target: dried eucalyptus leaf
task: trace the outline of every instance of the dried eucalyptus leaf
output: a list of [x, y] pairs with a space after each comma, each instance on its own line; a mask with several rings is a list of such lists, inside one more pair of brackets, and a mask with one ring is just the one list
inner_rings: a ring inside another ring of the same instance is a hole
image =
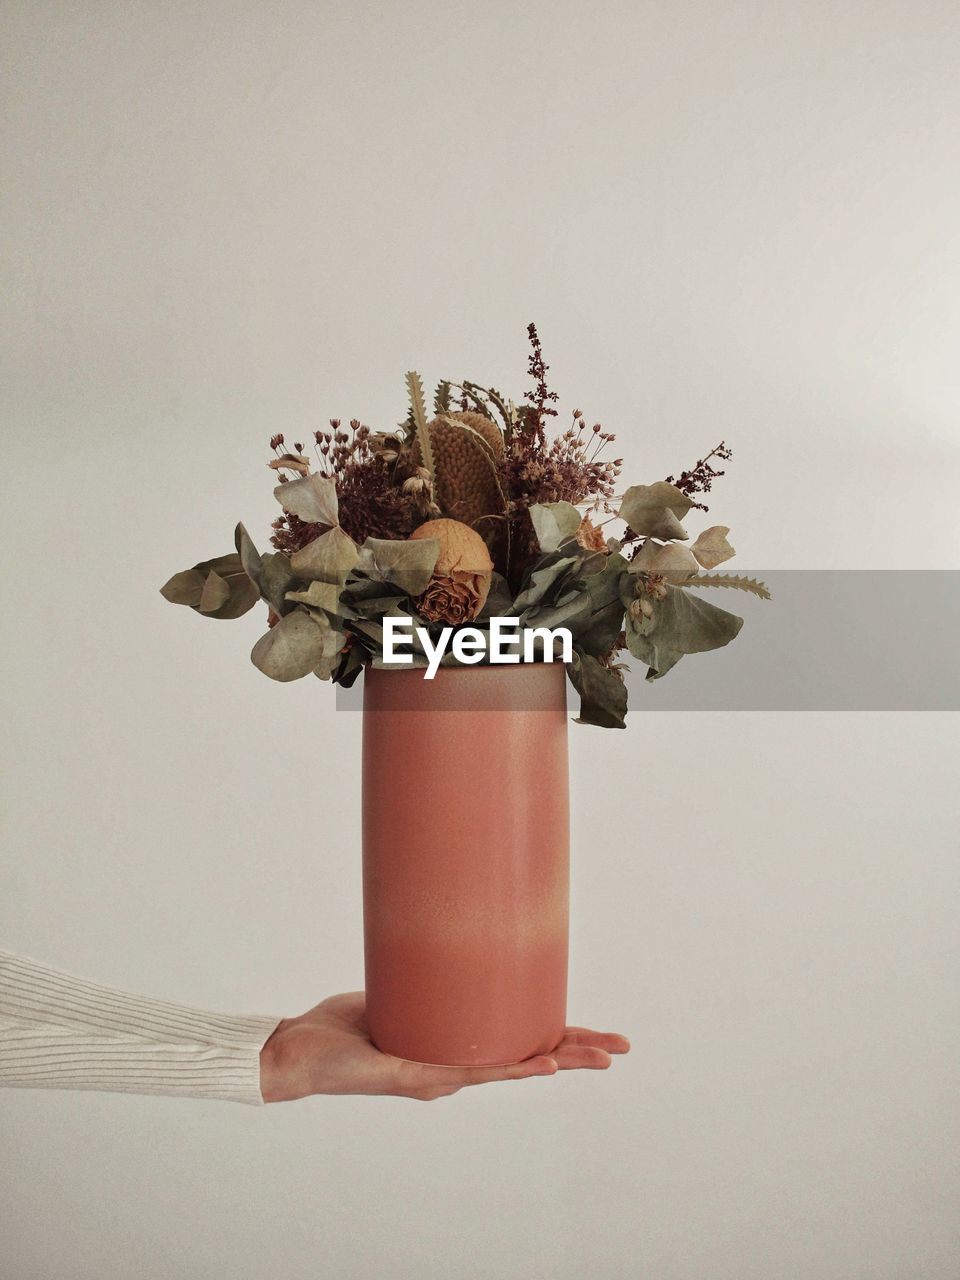
[[285, 597], [287, 601], [303, 604], [324, 610], [332, 614], [337, 614], [339, 610], [339, 599], [340, 593], [338, 584], [319, 580], [313, 580], [305, 591], [287, 592]]
[[725, 646], [740, 632], [743, 620], [678, 587], [667, 586], [667, 596], [662, 599], [643, 598], [652, 606], [649, 615], [637, 620], [627, 608], [626, 633], [630, 653], [649, 664], [648, 679], [656, 679], [665, 674], [686, 654], [709, 651]]
[[727, 540], [730, 529], [726, 526], [713, 526], [700, 533], [690, 549], [702, 568], [710, 570], [732, 558], [736, 553]]
[[525, 586], [516, 597], [511, 613], [520, 614], [548, 599], [562, 586], [564, 579], [570, 576], [570, 571], [581, 563], [580, 557], [567, 557], [556, 558], [536, 568], [529, 574]]
[[582, 579], [582, 586], [590, 595], [595, 607], [605, 605], [619, 596], [619, 583], [623, 571], [628, 568], [628, 563], [624, 557], [617, 552], [586, 558], [581, 571], [585, 574]]
[[330, 477], [314, 474], [278, 485], [274, 490], [274, 495], [286, 512], [297, 516], [305, 522], [333, 526], [338, 525], [338, 502], [335, 483]]
[[257, 589], [244, 572], [229, 575], [225, 580], [229, 587], [229, 598], [215, 611], [204, 616], [225, 620], [240, 617], [254, 607], [259, 598]]
[[[392, 670], [414, 668], [422, 669], [428, 667], [429, 663], [425, 655], [412, 654], [410, 660], [402, 664], [387, 662], [379, 652], [375, 652], [372, 657], [371, 664], [375, 669]], [[449, 665], [442, 658], [441, 665]]]
[[587, 593], [582, 591], [574, 591], [567, 594], [554, 605], [539, 605], [525, 611], [519, 616], [523, 628], [548, 628], [567, 627], [573, 635], [589, 623], [593, 611], [591, 599]]
[[294, 574], [303, 581], [320, 581], [342, 585], [348, 576], [358, 564], [360, 553], [354, 541], [338, 526], [324, 533], [293, 554], [289, 561]]
[[205, 616], [220, 619], [236, 618], [247, 612], [256, 603], [258, 596], [257, 589], [244, 572], [238, 554], [233, 553], [197, 564], [192, 569], [173, 576], [160, 590], [164, 597], [174, 603], [187, 605]]
[[572, 662], [567, 665], [567, 673], [581, 700], [580, 711], [577, 722], [611, 728], [625, 728], [625, 717], [627, 709], [627, 690], [619, 674], [606, 666], [595, 657], [575, 650]]
[[210, 571], [207, 575], [197, 608], [203, 614], [214, 614], [230, 597], [230, 588], [226, 580], [214, 571]]
[[172, 603], [193, 607], [198, 606], [202, 595], [205, 579], [205, 575], [195, 569], [190, 569], [173, 575], [160, 590], [165, 599]]
[[542, 552], [549, 553], [555, 551], [565, 542], [575, 536], [581, 522], [581, 516], [576, 507], [566, 501], [553, 503], [535, 504], [529, 508], [529, 514]]
[[340, 663], [333, 675], [334, 681], [347, 689], [353, 685], [363, 669], [365, 660], [368, 656], [366, 648], [355, 639], [340, 655]]
[[310, 474], [310, 460], [301, 454], [288, 452], [269, 461], [268, 466], [275, 470], [287, 469], [295, 471], [302, 477]]
[[632, 625], [628, 615], [626, 630], [629, 652], [647, 664], [646, 680], [650, 681], [660, 678], [668, 673], [680, 660], [685, 655], [678, 651], [669, 649], [664, 646], [657, 646], [648, 636], [644, 635]]
[[388, 613], [393, 613], [408, 602], [408, 596], [398, 588], [392, 589], [386, 584], [368, 579], [353, 579], [340, 591], [340, 612], [346, 617], [378, 618]]
[[262, 556], [260, 589], [263, 599], [280, 615], [290, 612], [291, 605], [286, 601], [286, 594], [296, 583], [290, 560], [284, 553], [278, 552]]
[[416, 657], [425, 657], [425, 651], [416, 629], [417, 625], [423, 625], [419, 617], [399, 608], [393, 608], [386, 612], [378, 619], [359, 618], [349, 621], [348, 626], [351, 631], [363, 636], [368, 641], [373, 642], [371, 646], [374, 656], [382, 652], [384, 640], [383, 617], [393, 617], [409, 619], [413, 625], [404, 635], [404, 642], [401, 647], [403, 652], [412, 654]]
[[399, 587], [390, 585], [381, 580], [362, 576], [351, 576], [341, 593], [343, 599], [348, 599], [353, 603], [361, 605], [366, 601], [389, 597], [395, 601], [405, 600], [406, 594]]
[[[577, 648], [589, 654], [600, 656], [609, 652], [623, 628], [624, 605], [621, 601], [619, 587], [621, 578], [627, 567], [625, 559], [617, 553], [599, 557], [603, 562], [601, 570], [590, 572], [576, 581], [576, 586], [589, 602], [589, 613], [568, 622]], [[584, 565], [590, 566], [593, 561], [587, 560]]]
[[386, 616], [410, 616], [408, 609], [410, 598], [406, 593], [391, 595], [383, 595], [361, 601], [348, 603], [341, 598], [341, 609], [344, 617], [352, 617], [369, 620], [379, 620]]
[[506, 616], [512, 612], [513, 597], [505, 578], [497, 572], [493, 572], [491, 576], [491, 584], [487, 599], [474, 625], [481, 625], [493, 616]]
[[624, 495], [618, 514], [634, 532], [642, 536], [651, 536], [667, 540], [673, 539], [686, 540], [688, 536], [679, 520], [692, 506], [692, 500], [676, 487], [663, 480], [650, 486], [642, 485], [629, 487]]
[[378, 581], [399, 586], [407, 595], [416, 596], [423, 592], [431, 579], [440, 549], [440, 542], [435, 539], [418, 539], [411, 541], [399, 541], [371, 538], [367, 538], [360, 550], [359, 558], [356, 565], [357, 570]]
[[199, 571], [205, 573], [211, 571], [217, 572], [225, 578], [243, 572], [242, 565], [239, 555], [234, 551], [225, 555], [201, 562], [193, 567]]
[[[600, 574], [610, 565], [611, 558], [607, 551], [591, 551], [584, 549], [580, 549], [581, 557], [577, 572], [579, 577], [586, 583]], [[573, 543], [566, 548], [569, 554], [573, 549]]]
[[577, 647], [587, 654], [599, 657], [610, 652], [624, 628], [624, 609], [622, 603], [617, 599], [594, 611], [578, 629], [572, 631]]
[[378, 623], [363, 619], [352, 621], [350, 627], [351, 632], [365, 637], [374, 642], [374, 651], [382, 650], [384, 636], [383, 627]]
[[329, 658], [323, 658], [313, 670], [313, 674], [320, 679], [326, 681], [331, 679], [335, 671], [340, 664], [340, 655], [337, 653]]
[[335, 629], [330, 629], [326, 634], [323, 656], [313, 670], [313, 674], [324, 680], [330, 679], [341, 665], [343, 648], [346, 642], [346, 636], [341, 632]]
[[235, 545], [240, 558], [241, 564], [248, 576], [261, 590], [262, 559], [258, 551], [243, 524], [238, 522], [235, 532]]
[[320, 622], [301, 609], [294, 609], [258, 640], [251, 653], [251, 661], [268, 677], [283, 683], [302, 678], [313, 671], [324, 658], [331, 627]]
[[644, 542], [638, 553], [630, 563], [632, 569], [652, 573], [685, 576], [699, 572], [700, 565], [690, 549], [674, 542], [660, 544], [649, 539]]

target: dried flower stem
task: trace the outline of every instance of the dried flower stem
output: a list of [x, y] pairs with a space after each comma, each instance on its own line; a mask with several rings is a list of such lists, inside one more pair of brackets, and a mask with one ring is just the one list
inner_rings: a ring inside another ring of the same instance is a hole
[[[722, 441], [703, 458], [697, 461], [694, 467], [681, 473], [679, 479], [669, 475], [665, 480], [679, 489], [689, 497], [697, 493], [705, 493], [711, 490], [713, 480], [725, 474], [725, 470], [712, 467], [710, 460], [714, 458], [725, 461], [732, 457], [732, 450]], [[709, 509], [705, 503], [693, 501], [693, 506], [705, 512]]]

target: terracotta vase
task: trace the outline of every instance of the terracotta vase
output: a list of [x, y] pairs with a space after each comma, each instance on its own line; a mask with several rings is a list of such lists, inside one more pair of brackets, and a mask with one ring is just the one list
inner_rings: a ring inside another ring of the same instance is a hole
[[363, 765], [363, 879], [367, 1016], [371, 1037], [381, 1050], [412, 1061], [468, 1066], [512, 1063], [555, 1048], [565, 1027], [568, 942], [569, 815], [565, 673], [561, 663], [441, 668], [429, 682], [421, 669], [367, 669], [364, 676]]

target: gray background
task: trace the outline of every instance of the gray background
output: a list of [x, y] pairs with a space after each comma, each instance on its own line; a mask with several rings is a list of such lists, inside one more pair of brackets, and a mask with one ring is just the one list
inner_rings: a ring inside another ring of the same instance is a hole
[[[91, 977], [215, 1009], [291, 1013], [362, 981], [359, 887], [359, 716], [336, 712], [329, 689], [272, 686], [246, 660], [263, 618], [218, 625], [165, 605], [156, 589], [172, 571], [229, 549], [235, 520], [264, 535], [275, 509], [263, 460], [273, 431], [299, 439], [333, 413], [387, 426], [402, 413], [405, 370], [524, 386], [524, 324], [537, 319], [561, 401], [616, 430], [629, 479], [646, 482], [688, 465], [723, 436], [736, 450], [708, 519], [731, 524], [740, 564], [778, 569], [957, 569], [960, 182], [956, 175], [960, 15], [952, 2], [435, 5], [29, 2], [3, 5], [3, 446], [5, 851], [0, 879], [1, 943]], [[587, 1275], [681, 1280], [957, 1280], [958, 1238], [956, 715], [940, 713], [643, 712], [641, 687], [628, 733], [572, 728], [574, 859], [571, 1018], [631, 1034], [635, 1051], [610, 1071], [470, 1090], [429, 1106], [388, 1099], [323, 1099], [263, 1110], [163, 1099], [9, 1091], [1, 1100], [0, 1272], [14, 1280], [411, 1276], [523, 1280]], [[862, 627], [882, 630], [898, 596], [882, 591]]]

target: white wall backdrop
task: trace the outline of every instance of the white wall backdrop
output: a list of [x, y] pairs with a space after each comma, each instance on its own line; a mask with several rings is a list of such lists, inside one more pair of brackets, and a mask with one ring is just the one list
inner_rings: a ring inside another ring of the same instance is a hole
[[[359, 723], [320, 686], [272, 686], [246, 660], [262, 618], [220, 626], [164, 604], [157, 587], [175, 570], [229, 549], [238, 518], [264, 541], [275, 506], [264, 461], [272, 432], [300, 439], [335, 414], [384, 427], [402, 415], [406, 369], [524, 389], [526, 322], [537, 320], [560, 400], [615, 429], [628, 477], [647, 481], [689, 464], [724, 436], [736, 453], [712, 499], [747, 568], [958, 568], [960, 189], [957, 173], [960, 13], [948, 0], [589, 4], [166, 3], [32, 0], [3, 5], [3, 666], [5, 852], [0, 870], [0, 944], [108, 982], [224, 1010], [287, 1014], [362, 982], [359, 881]], [[571, 728], [575, 833], [571, 1017], [631, 1035], [635, 1050], [610, 1070], [473, 1090], [431, 1105], [343, 1097], [256, 1110], [164, 1099], [11, 1091], [0, 1099], [0, 1273], [15, 1280], [371, 1277], [568, 1280], [585, 1275], [663, 1280], [952, 1280], [960, 1275], [955, 715], [645, 713], [639, 702], [627, 733]]]

